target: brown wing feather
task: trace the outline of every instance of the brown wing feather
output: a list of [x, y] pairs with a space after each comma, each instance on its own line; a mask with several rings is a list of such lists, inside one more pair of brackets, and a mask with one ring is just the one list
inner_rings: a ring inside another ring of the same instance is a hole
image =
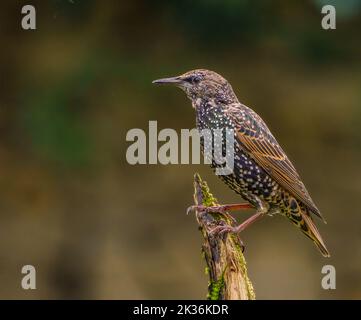
[[264, 122], [255, 112], [247, 107], [242, 105], [243, 110], [245, 111], [243, 119], [239, 119], [239, 105], [229, 109], [231, 116], [238, 126], [236, 136], [238, 142], [263, 169], [276, 181], [285, 189], [300, 201], [312, 212], [324, 220], [320, 212], [312, 200], [309, 194], [301, 180], [299, 175], [293, 165]]

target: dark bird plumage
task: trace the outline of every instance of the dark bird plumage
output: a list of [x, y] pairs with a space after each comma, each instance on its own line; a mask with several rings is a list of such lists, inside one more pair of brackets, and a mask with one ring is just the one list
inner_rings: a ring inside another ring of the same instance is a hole
[[[183, 89], [192, 102], [196, 112], [196, 121], [198, 130], [230, 128], [234, 131], [235, 144], [234, 149], [234, 169], [232, 174], [219, 177], [232, 189], [253, 205], [257, 210], [255, 217], [248, 222], [241, 225], [236, 231], [240, 231], [257, 219], [265, 214], [282, 214], [300, 228], [302, 232], [312, 239], [325, 257], [330, 255], [311, 217], [311, 212], [324, 220], [319, 210], [314, 203], [295, 168], [261, 117], [251, 109], [239, 102], [231, 86], [223, 77], [216, 73], [208, 70], [200, 69], [190, 71], [180, 76], [157, 80], [153, 83], [165, 84], [171, 83]], [[214, 160], [211, 166], [216, 167], [217, 165]]]

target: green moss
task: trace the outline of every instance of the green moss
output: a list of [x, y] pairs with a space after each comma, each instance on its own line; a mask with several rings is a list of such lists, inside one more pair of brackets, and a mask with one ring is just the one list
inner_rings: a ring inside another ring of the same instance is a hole
[[210, 274], [210, 269], [207, 265], [207, 267], [205, 267], [205, 274], [208, 275]]
[[246, 261], [243, 254], [241, 245], [240, 245], [238, 241], [234, 240], [235, 246], [237, 250], [237, 254], [239, 261], [239, 265], [241, 266], [242, 270], [242, 272], [245, 276], [246, 284], [247, 288], [248, 296], [250, 300], [255, 300], [256, 298], [254, 288], [248, 276], [247, 266], [246, 265]]
[[207, 299], [212, 300], [220, 300], [221, 298], [222, 290], [224, 286], [224, 277], [222, 273], [222, 277], [216, 281], [210, 283], [208, 292]]
[[218, 204], [218, 202], [217, 200], [210, 191], [210, 190], [206, 182], [202, 180], [198, 173], [196, 173], [195, 176], [195, 180], [198, 181], [201, 188], [203, 199], [203, 205], [208, 206], [214, 206]]

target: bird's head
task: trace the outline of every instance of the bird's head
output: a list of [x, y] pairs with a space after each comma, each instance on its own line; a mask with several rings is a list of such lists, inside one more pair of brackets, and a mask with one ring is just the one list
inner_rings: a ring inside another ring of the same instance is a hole
[[153, 83], [158, 84], [172, 84], [182, 89], [192, 101], [196, 101], [197, 99], [208, 100], [214, 100], [219, 103], [230, 103], [238, 101], [231, 86], [225, 78], [215, 72], [203, 69], [197, 69], [185, 73], [179, 76], [155, 80]]

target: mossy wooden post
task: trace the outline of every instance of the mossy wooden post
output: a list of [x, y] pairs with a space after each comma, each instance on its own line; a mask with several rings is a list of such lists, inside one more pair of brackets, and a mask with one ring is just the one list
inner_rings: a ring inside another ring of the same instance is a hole
[[[218, 225], [228, 224], [232, 225], [235, 223], [233, 218], [227, 213], [202, 213], [196, 212], [196, 216], [204, 241], [202, 248], [207, 266], [205, 271], [209, 274], [210, 280], [208, 291], [208, 298], [214, 300], [255, 300], [255, 293], [252, 284], [248, 277], [246, 265], [239, 236], [231, 234], [221, 236], [212, 234], [211, 230]], [[195, 173], [194, 182], [194, 190], [195, 188], [194, 200], [196, 205], [212, 206], [217, 205], [217, 201], [210, 192], [207, 183], [201, 179], [199, 175]]]

